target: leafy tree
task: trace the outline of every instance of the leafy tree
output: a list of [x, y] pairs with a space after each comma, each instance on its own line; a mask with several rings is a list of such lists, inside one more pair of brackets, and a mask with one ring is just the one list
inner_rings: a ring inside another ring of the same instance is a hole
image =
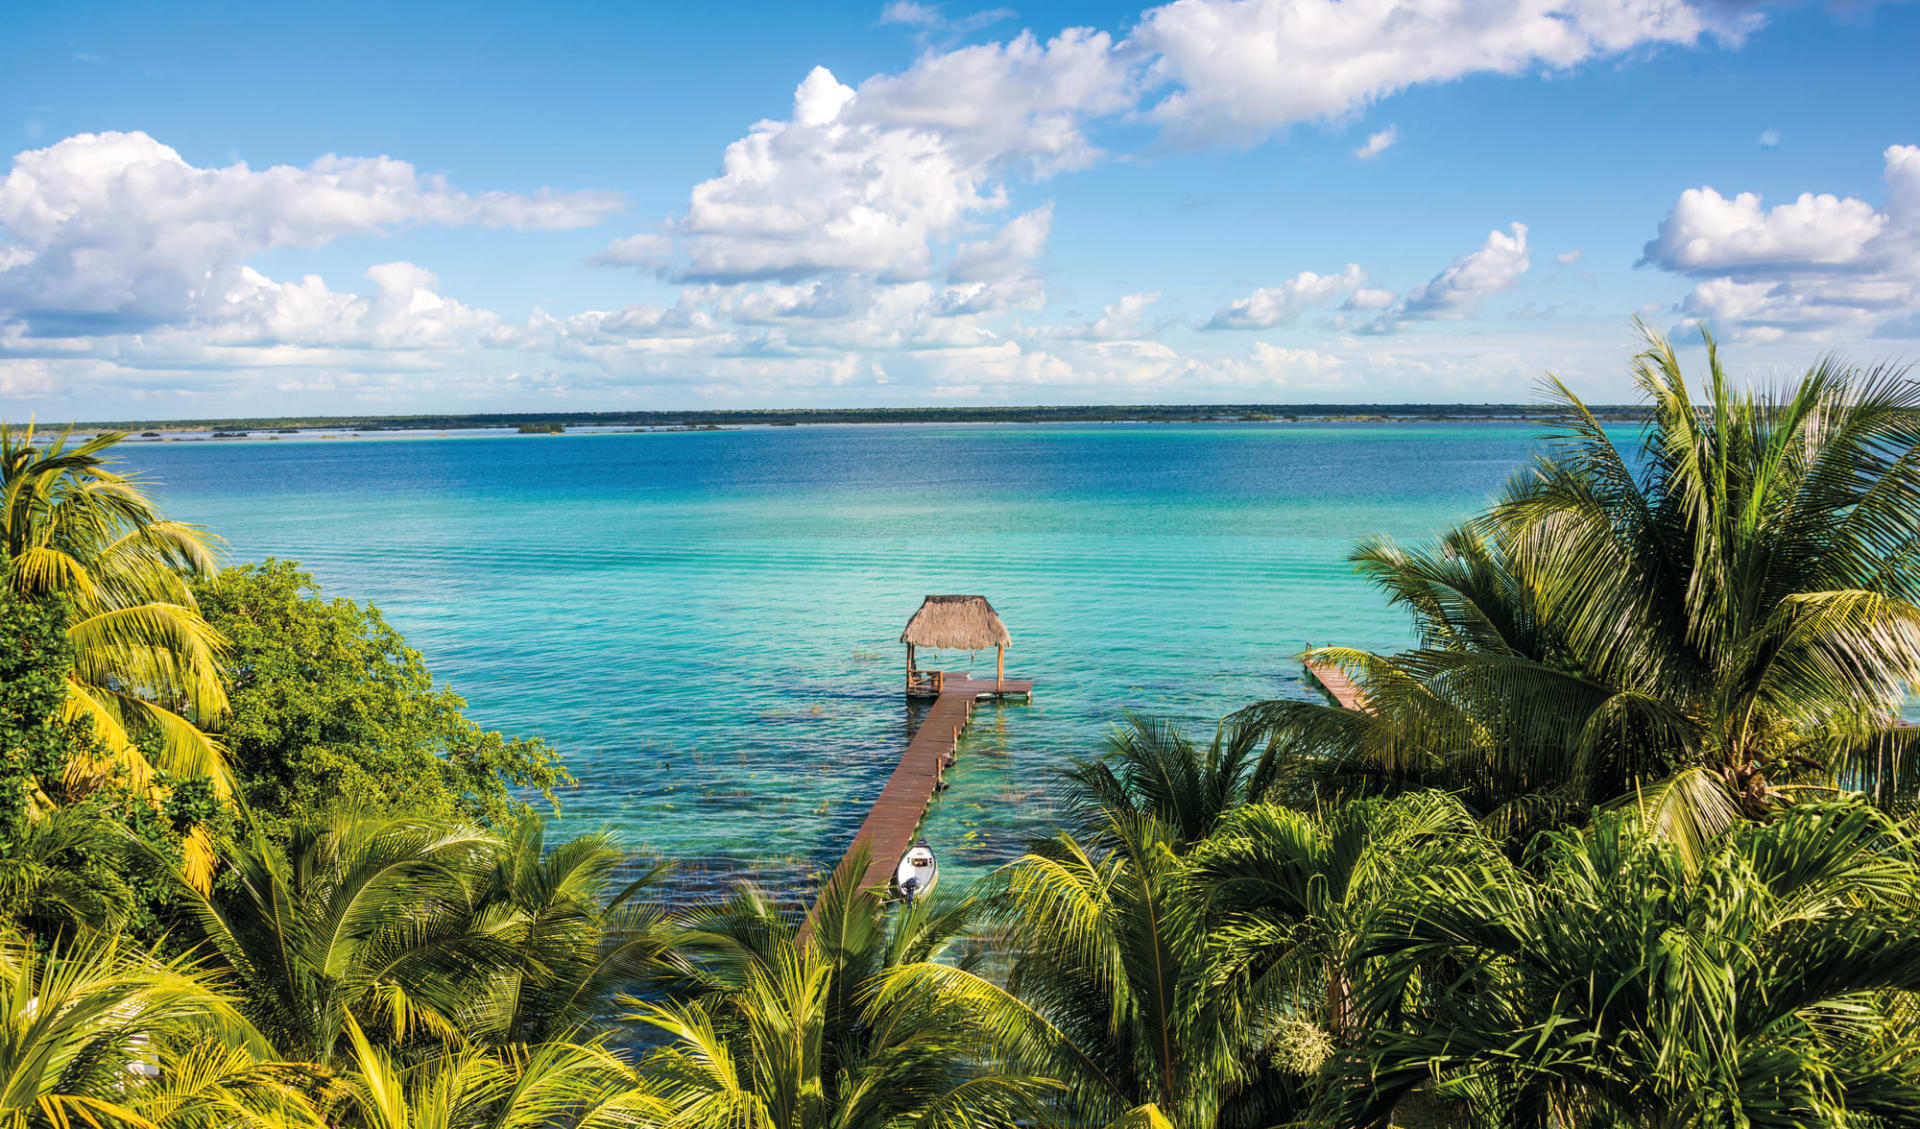
[[227, 569], [195, 588], [207, 619], [227, 638], [231, 710], [224, 736], [233, 753], [238, 788], [257, 826], [280, 842], [295, 824], [315, 822], [342, 805], [389, 815], [501, 823], [529, 811], [509, 788], [550, 789], [568, 779], [552, 753], [538, 739], [509, 739], [475, 725], [464, 714], [465, 702], [448, 687], [436, 688], [422, 659], [372, 606], [341, 599], [323, 600], [312, 578], [290, 562], [270, 561]]
[[281, 1051], [330, 1067], [338, 1065], [348, 1033], [361, 1028], [390, 1048], [412, 1052], [436, 1039], [483, 1046], [516, 1046], [567, 1038], [606, 1019], [608, 997], [654, 969], [662, 951], [659, 912], [632, 901], [657, 872], [612, 891], [612, 873], [624, 855], [607, 835], [587, 835], [547, 849], [539, 820], [524, 820], [505, 838], [450, 821], [336, 815], [321, 824], [296, 826], [284, 850], [260, 834], [229, 852], [233, 878], [208, 895], [179, 883], [212, 962], [241, 989], [242, 1009]]
[[932, 964], [903, 969], [890, 976], [880, 1003], [889, 1007], [925, 994], [957, 998], [1025, 1070], [1060, 1081], [1059, 1114], [1070, 1124], [1125, 1126], [1170, 1124], [1185, 1129], [1252, 1129], [1286, 1122], [1301, 1111], [1317, 1061], [1301, 1062], [1298, 1028], [1280, 1025], [1275, 984], [1229, 968], [1210, 933], [1207, 898], [1175, 833], [1157, 819], [1116, 819], [1093, 848], [1066, 834], [1043, 842], [999, 873], [994, 918], [1014, 966], [1004, 985], [965, 969]]
[[66, 634], [66, 608], [61, 599], [29, 600], [0, 588], [0, 858], [6, 857], [31, 814], [51, 805], [42, 787], [42, 781], [58, 781], [66, 764], [89, 736], [81, 721], [66, 716], [67, 678], [72, 669], [72, 645]]
[[964, 903], [942, 907], [924, 898], [890, 916], [873, 891], [857, 889], [857, 864], [828, 883], [810, 937], [799, 942], [792, 922], [760, 892], [744, 886], [722, 905], [691, 914], [675, 943], [681, 977], [675, 1000], [632, 1003], [632, 1018], [664, 1035], [666, 1041], [642, 1060], [637, 1071], [653, 1104], [639, 1123], [654, 1129], [701, 1129], [719, 1124], [754, 1129], [890, 1129], [903, 1126], [978, 1127], [1019, 1125], [1046, 1083], [995, 1065], [995, 1048], [966, 1001], [944, 991], [882, 992], [893, 977], [918, 970], [949, 968], [930, 962], [953, 940], [972, 910]]
[[1808, 803], [1767, 824], [1742, 826], [1715, 840], [1695, 862], [1663, 836], [1645, 834], [1633, 813], [1610, 815], [1589, 831], [1547, 834], [1534, 873], [1496, 856], [1423, 874], [1414, 895], [1384, 907], [1370, 925], [1359, 953], [1373, 971], [1363, 982], [1363, 1012], [1375, 1029], [1330, 1091], [1329, 1122], [1342, 1128], [1380, 1125], [1412, 1090], [1436, 1080], [1478, 1124], [1523, 1127], [1780, 1127], [1910, 1124], [1920, 1099], [1920, 1053], [1910, 993], [1920, 988], [1920, 935], [1913, 926], [1920, 874], [1904, 832], [1868, 806]]
[[1300, 702], [1266, 702], [1250, 712], [1292, 751], [1299, 794], [1436, 787], [1457, 793], [1522, 843], [1532, 829], [1582, 817], [1595, 806], [1636, 797], [1692, 852], [1738, 818], [1767, 815], [1808, 789], [1862, 788], [1887, 805], [1910, 803], [1920, 780], [1912, 732], [1894, 725], [1920, 665], [1920, 386], [1897, 371], [1861, 372], [1824, 361], [1778, 399], [1735, 389], [1709, 341], [1705, 403], [1697, 407], [1671, 346], [1652, 334], [1634, 369], [1652, 412], [1637, 456], [1622, 453], [1579, 399], [1557, 383], [1558, 439], [1481, 519], [1445, 534], [1430, 548], [1405, 549], [1383, 539], [1362, 545], [1353, 559], [1416, 620], [1421, 647], [1392, 657], [1336, 648], [1316, 652], [1356, 676], [1369, 708], [1359, 712]]

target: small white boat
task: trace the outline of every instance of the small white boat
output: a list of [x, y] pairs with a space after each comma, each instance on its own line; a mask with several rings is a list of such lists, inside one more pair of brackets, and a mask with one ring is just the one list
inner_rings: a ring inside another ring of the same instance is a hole
[[938, 874], [934, 853], [928, 843], [923, 838], [909, 849], [901, 859], [896, 870], [895, 883], [896, 890], [908, 904], [930, 892], [936, 883]]

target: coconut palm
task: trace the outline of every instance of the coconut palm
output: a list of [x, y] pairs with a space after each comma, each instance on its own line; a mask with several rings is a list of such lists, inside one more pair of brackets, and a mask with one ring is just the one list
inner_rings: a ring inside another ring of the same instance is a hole
[[273, 1129], [310, 1123], [309, 1111], [299, 1092], [301, 1071], [260, 1059], [265, 1048], [204, 971], [180, 960], [162, 961], [107, 933], [89, 933], [48, 943], [44, 951], [19, 938], [0, 938], [0, 1121], [8, 1129], [61, 1129], [73, 1123], [158, 1129], [223, 1126]]
[[342, 815], [322, 825], [296, 828], [284, 855], [259, 835], [231, 851], [232, 890], [207, 894], [182, 878], [181, 893], [206, 942], [210, 963], [236, 984], [245, 1012], [281, 1053], [325, 1066], [333, 1065], [352, 1019], [398, 1045], [418, 1033], [458, 1039], [458, 1017], [488, 993], [487, 979], [515, 971], [517, 955], [506, 925], [483, 914], [481, 891], [496, 842], [490, 835], [462, 825]]
[[1414, 1089], [1434, 1083], [1457, 1104], [1450, 1123], [1519, 1126], [1769, 1127], [1910, 1124], [1920, 1103], [1920, 1047], [1910, 993], [1920, 987], [1920, 936], [1912, 927], [1920, 874], [1905, 831], [1862, 804], [1805, 804], [1769, 824], [1742, 826], [1712, 842], [1704, 860], [1691, 860], [1668, 838], [1641, 833], [1637, 813], [1610, 815], [1588, 832], [1549, 833], [1533, 872], [1493, 856], [1468, 866], [1443, 866], [1419, 878], [1415, 894], [1385, 908], [1370, 924], [1359, 955], [1371, 963], [1361, 991], [1363, 1013], [1375, 1030], [1329, 1090], [1328, 1117], [1334, 1126], [1380, 1126]]
[[1044, 1082], [994, 1065], [995, 1049], [969, 1009], [939, 990], [885, 997], [881, 987], [899, 973], [925, 968], [952, 943], [972, 907], [922, 898], [891, 917], [873, 891], [857, 889], [858, 861], [829, 881], [809, 937], [799, 941], [789, 916], [757, 890], [743, 886], [722, 904], [689, 915], [675, 945], [677, 1000], [665, 1003], [632, 1001], [631, 1017], [666, 1038], [637, 1068], [655, 1104], [640, 1124], [675, 1129], [736, 1126], [746, 1129], [891, 1129], [907, 1126], [1010, 1126], [1031, 1109]]
[[163, 519], [140, 477], [117, 472], [107, 451], [126, 436], [110, 432], [71, 446], [66, 433], [38, 446], [33, 427], [0, 429], [0, 553], [6, 586], [27, 597], [63, 596], [75, 611], [68, 629], [76, 652], [68, 706], [70, 714], [89, 718], [108, 755], [107, 765], [75, 764], [69, 773], [79, 780], [110, 767], [126, 772], [135, 786], [145, 786], [154, 768], [140, 746], [148, 738], [167, 771], [189, 776], [221, 773], [221, 747], [203, 728], [218, 722], [227, 708], [218, 669], [219, 635], [199, 616], [186, 578], [212, 574], [217, 564], [213, 538], [195, 525]]
[[1399, 899], [1415, 876], [1442, 865], [1461, 866], [1497, 853], [1463, 804], [1439, 792], [1418, 792], [1396, 797], [1358, 799], [1317, 812], [1304, 812], [1272, 804], [1252, 804], [1236, 812], [1192, 854], [1193, 881], [1206, 892], [1210, 938], [1216, 951], [1214, 977], [1257, 976], [1293, 1024], [1308, 1023], [1293, 1034], [1306, 1037], [1300, 1049], [1330, 1054], [1357, 1038], [1352, 969], [1366, 921], [1378, 908]]
[[[64, 791], [79, 794], [114, 775], [157, 802], [164, 794], [155, 769], [186, 777], [211, 777], [223, 796], [229, 785], [222, 746], [208, 731], [222, 720], [228, 707], [217, 661], [223, 641], [197, 610], [187, 577], [211, 575], [217, 565], [213, 539], [198, 527], [162, 518], [139, 477], [116, 472], [106, 452], [125, 435], [111, 432], [71, 446], [67, 433], [37, 446], [34, 429], [0, 427], [0, 584], [27, 598], [60, 600], [71, 613], [67, 627], [74, 653], [64, 709], [67, 721], [84, 720], [94, 740], [75, 751], [65, 768]], [[204, 828], [193, 828], [183, 848], [196, 882], [205, 886], [213, 848]], [[53, 782], [40, 781], [43, 799]]]
[[656, 866], [616, 889], [615, 874], [628, 858], [612, 834], [588, 833], [547, 849], [544, 821], [529, 817], [510, 828], [496, 846], [476, 894], [476, 927], [508, 947], [510, 960], [462, 1010], [458, 1025], [468, 1039], [496, 1043], [540, 1043], [607, 1020], [610, 997], [655, 973], [665, 952], [665, 914], [638, 897], [651, 889], [668, 868]]
[[1103, 755], [1076, 759], [1062, 772], [1057, 792], [1059, 808], [1082, 838], [1101, 835], [1118, 820], [1157, 819], [1185, 844], [1203, 840], [1226, 815], [1247, 802], [1263, 796], [1272, 788], [1281, 766], [1262, 726], [1248, 723], [1221, 723], [1203, 752], [1170, 721], [1132, 713], [1108, 737]]
[[559, 1041], [494, 1050], [448, 1047], [420, 1062], [406, 1066], [371, 1041], [350, 1018], [346, 1021], [353, 1054], [341, 1077], [342, 1096], [335, 1101], [334, 1123], [359, 1129], [619, 1129], [634, 1125], [651, 1103], [635, 1086], [621, 1058], [600, 1044]]
[[1076, 830], [1042, 841], [996, 876], [995, 918], [1014, 965], [1004, 986], [962, 970], [923, 965], [889, 977], [887, 1000], [939, 990], [964, 998], [1018, 1062], [1065, 1083], [1058, 1111], [1073, 1124], [1256, 1128], [1288, 1120], [1303, 1111], [1324, 1061], [1356, 1037], [1349, 964], [1364, 916], [1420, 867], [1493, 850], [1459, 803], [1435, 794], [1358, 802], [1317, 814], [1291, 810], [1254, 799], [1269, 788], [1275, 763], [1250, 727], [1223, 726], [1204, 750], [1164, 723], [1131, 717], [1101, 759], [1076, 762], [1063, 776], [1062, 803]]
[[1358, 566], [1414, 617], [1420, 647], [1391, 657], [1329, 647], [1313, 655], [1344, 667], [1360, 683], [1369, 709], [1357, 712], [1301, 702], [1265, 702], [1249, 712], [1295, 753], [1293, 782], [1301, 794], [1438, 787], [1456, 792], [1515, 836], [1635, 796], [1690, 850], [1739, 817], [1764, 815], [1809, 788], [1863, 788], [1887, 804], [1912, 801], [1917, 774], [1912, 733], [1894, 725], [1920, 666], [1920, 386], [1895, 370], [1862, 371], [1823, 361], [1778, 398], [1735, 389], [1708, 339], [1705, 403], [1698, 407], [1671, 346], [1651, 333], [1634, 370], [1651, 412], [1637, 453], [1623, 453], [1581, 400], [1555, 382], [1556, 441], [1481, 518], [1419, 549], [1372, 540], [1354, 554]]
[[18, 822], [0, 855], [0, 930], [10, 924], [46, 937], [80, 927], [99, 927], [109, 924], [119, 910], [118, 899], [102, 888], [107, 868], [96, 864], [125, 856], [130, 850], [125, 838], [102, 814], [85, 806], [70, 806], [41, 812], [38, 818]]
[[996, 875], [995, 918], [1014, 965], [1004, 985], [968, 970], [933, 964], [898, 970], [889, 977], [879, 1005], [887, 1008], [921, 995], [942, 994], [963, 1001], [1014, 1063], [1063, 1085], [1055, 1103], [1058, 1117], [1073, 1125], [1172, 1125], [1184, 1129], [1240, 1129], [1284, 1123], [1300, 1112], [1315, 1063], [1300, 1067], [1300, 1028], [1282, 1023], [1281, 990], [1247, 963], [1232, 967], [1213, 938], [1206, 891], [1178, 833], [1159, 821], [1128, 816], [1114, 820], [1093, 846], [1067, 833], [1042, 842]]

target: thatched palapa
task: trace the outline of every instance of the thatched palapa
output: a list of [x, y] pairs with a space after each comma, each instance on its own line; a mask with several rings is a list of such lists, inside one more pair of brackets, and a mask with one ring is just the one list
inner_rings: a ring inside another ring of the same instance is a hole
[[928, 595], [904, 628], [900, 641], [911, 646], [950, 650], [1004, 649], [1011, 646], [1010, 634], [985, 597], [977, 595]]

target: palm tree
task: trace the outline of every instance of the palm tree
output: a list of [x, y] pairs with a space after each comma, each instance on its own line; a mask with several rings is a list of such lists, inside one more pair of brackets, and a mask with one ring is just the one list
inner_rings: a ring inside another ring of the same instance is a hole
[[1206, 892], [1210, 939], [1214, 942], [1217, 980], [1239, 975], [1260, 978], [1282, 1000], [1281, 1009], [1296, 1022], [1306, 1020], [1326, 1038], [1316, 1049], [1328, 1055], [1357, 1039], [1352, 967], [1367, 919], [1380, 907], [1399, 899], [1416, 876], [1442, 865], [1459, 866], [1494, 855], [1497, 849], [1458, 800], [1440, 793], [1418, 792], [1391, 798], [1363, 798], [1311, 813], [1271, 804], [1253, 804], [1238, 811], [1192, 854], [1193, 881]]
[[628, 858], [612, 835], [602, 832], [582, 835], [546, 850], [544, 821], [529, 817], [512, 826], [497, 845], [477, 893], [476, 927], [509, 947], [512, 959], [462, 1011], [458, 1025], [468, 1038], [494, 1043], [541, 1043], [581, 1028], [601, 1025], [610, 1017], [605, 1006], [614, 994], [655, 974], [665, 953], [665, 914], [637, 897], [652, 889], [668, 868], [659, 865], [615, 890], [615, 874]]
[[1919, 776], [1911, 733], [1894, 724], [1920, 669], [1920, 387], [1896, 370], [1859, 371], [1823, 361], [1780, 398], [1735, 390], [1708, 339], [1705, 404], [1697, 407], [1671, 346], [1651, 333], [1634, 371], [1651, 410], [1638, 453], [1626, 455], [1573, 393], [1554, 382], [1558, 438], [1485, 515], [1421, 549], [1381, 540], [1363, 543], [1353, 560], [1415, 618], [1420, 647], [1391, 657], [1329, 647], [1312, 655], [1345, 668], [1362, 686], [1369, 708], [1359, 712], [1299, 702], [1263, 702], [1248, 713], [1294, 752], [1292, 782], [1301, 795], [1437, 787], [1456, 792], [1515, 836], [1583, 815], [1597, 805], [1637, 797], [1691, 851], [1738, 818], [1765, 815], [1807, 789], [1862, 788], [1886, 804], [1911, 802]]
[[283, 1054], [331, 1067], [352, 1020], [377, 1030], [397, 1045], [419, 1031], [449, 1039], [462, 1036], [458, 1017], [490, 993], [489, 978], [514, 973], [518, 954], [506, 927], [482, 914], [481, 890], [496, 840], [468, 826], [343, 815], [321, 825], [296, 828], [284, 855], [257, 833], [249, 844], [235, 846], [229, 859], [234, 879], [232, 892], [203, 893], [183, 877], [181, 892], [205, 939], [213, 966], [231, 978], [250, 1018]]
[[882, 987], [895, 975], [925, 968], [951, 968], [931, 961], [950, 944], [972, 911], [965, 902], [942, 908], [929, 898], [897, 911], [892, 920], [874, 892], [857, 888], [858, 862], [837, 875], [824, 891], [812, 935], [802, 943], [787, 915], [751, 886], [739, 888], [727, 901], [687, 917], [673, 955], [678, 999], [667, 1003], [632, 1001], [631, 1018], [664, 1035], [666, 1041], [641, 1062], [638, 1072], [655, 1104], [639, 1124], [667, 1129], [699, 1129], [721, 1125], [755, 1129], [890, 1129], [897, 1126], [1008, 1127], [1031, 1108], [1044, 1082], [995, 1066], [995, 1049], [969, 1009], [940, 990], [882, 997]]
[[61, 1129], [74, 1123], [164, 1129], [223, 1126], [274, 1129], [312, 1123], [299, 1091], [300, 1071], [260, 1059], [265, 1048], [204, 971], [180, 960], [162, 961], [132, 947], [115, 934], [89, 933], [49, 943], [44, 952], [18, 938], [0, 938], [0, 1124], [10, 1129]]
[[1286, 1122], [1301, 1111], [1314, 1064], [1299, 1066], [1299, 1028], [1281, 1022], [1278, 987], [1249, 966], [1230, 967], [1213, 936], [1207, 893], [1178, 833], [1159, 820], [1125, 815], [1114, 819], [1093, 845], [1066, 833], [1042, 842], [995, 876], [994, 917], [1014, 965], [1004, 985], [969, 970], [930, 963], [891, 974], [876, 1006], [893, 1007], [921, 995], [941, 994], [963, 1001], [1015, 1064], [1063, 1084], [1056, 1101], [1058, 1116], [1073, 1125], [1155, 1126], [1169, 1123], [1182, 1129], [1252, 1129]]
[[[62, 600], [72, 612], [67, 629], [74, 650], [65, 708], [67, 720], [86, 719], [98, 749], [76, 753], [66, 767], [65, 790], [82, 792], [117, 773], [135, 790], [156, 791], [155, 769], [177, 776], [212, 777], [223, 795], [228, 786], [222, 747], [209, 732], [226, 714], [227, 704], [218, 664], [223, 641], [197, 610], [187, 577], [211, 575], [217, 565], [213, 538], [195, 526], [162, 518], [139, 477], [114, 471], [106, 452], [125, 435], [110, 432], [70, 447], [65, 434], [37, 447], [32, 426], [17, 430], [0, 425], [0, 584], [27, 598]], [[186, 845], [189, 863], [204, 875], [212, 844], [197, 828]]]
[[1920, 1051], [1910, 993], [1920, 988], [1920, 937], [1912, 925], [1920, 874], [1907, 833], [1866, 805], [1808, 803], [1770, 823], [1737, 827], [1694, 862], [1666, 837], [1645, 834], [1636, 812], [1608, 815], [1589, 832], [1550, 832], [1531, 871], [1493, 855], [1469, 865], [1443, 866], [1418, 878], [1415, 894], [1381, 909], [1360, 945], [1362, 1012], [1374, 1030], [1356, 1054], [1343, 1059], [1325, 1113], [1334, 1126], [1380, 1126], [1412, 1092], [1431, 1083], [1457, 1103], [1449, 1123], [1513, 1126], [1781, 1127], [1910, 1123], [1920, 1102]]
[[81, 926], [96, 928], [110, 924], [121, 909], [114, 891], [101, 888], [111, 880], [102, 861], [119, 859], [130, 853], [127, 841], [115, 826], [85, 804], [49, 810], [14, 826], [0, 863], [0, 930], [11, 925], [48, 938]]
[[559, 1041], [496, 1050], [445, 1047], [435, 1056], [411, 1065], [398, 1064], [390, 1053], [374, 1045], [350, 1018], [346, 1023], [354, 1054], [342, 1078], [343, 1095], [335, 1112], [335, 1123], [365, 1129], [624, 1129], [635, 1124], [650, 1104], [619, 1057], [600, 1044]]
[[1241, 805], [1264, 796], [1275, 784], [1281, 765], [1262, 725], [1246, 723], [1221, 723], [1204, 752], [1167, 720], [1130, 713], [1108, 737], [1103, 756], [1075, 758], [1061, 774], [1057, 805], [1081, 837], [1098, 837], [1115, 823], [1150, 818], [1160, 821], [1185, 844], [1206, 838], [1223, 818]]

